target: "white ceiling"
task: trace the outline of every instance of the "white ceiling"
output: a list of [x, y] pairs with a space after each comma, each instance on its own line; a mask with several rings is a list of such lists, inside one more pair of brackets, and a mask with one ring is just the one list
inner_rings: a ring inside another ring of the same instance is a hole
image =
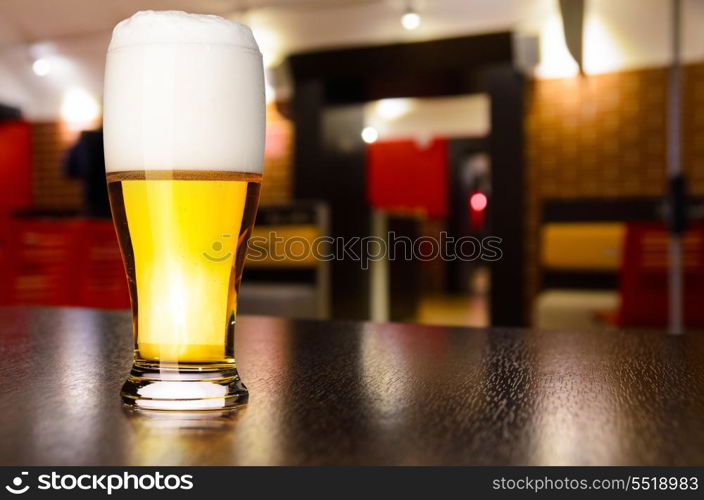
[[[119, 21], [129, 16], [136, 11], [149, 9], [156, 10], [168, 9], [207, 13], [224, 14], [234, 11], [242, 2], [227, 0], [121, 0], [117, 1], [95, 0], [3, 0], [0, 4], [0, 43], [4, 43], [28, 39], [32, 40], [72, 36], [83, 36], [109, 30]], [[263, 3], [256, 0], [252, 0], [252, 4]], [[284, 0], [280, 3], [291, 3]]]
[[92, 37], [109, 32], [116, 23], [139, 10], [151, 9], [156, 10], [170, 9], [201, 13], [211, 13], [244, 21], [259, 26], [265, 22], [276, 34], [277, 42], [288, 47], [313, 47], [323, 43], [327, 45], [382, 40], [429, 38], [455, 33], [466, 33], [510, 28], [541, 4], [546, 4], [544, 0], [415, 0], [411, 3], [423, 16], [423, 26], [414, 32], [404, 32], [399, 22], [400, 14], [405, 10], [408, 0], [117, 0], [1, 0], [0, 5], [0, 45], [21, 42]]
[[[291, 53], [320, 48], [420, 40], [504, 30], [540, 36], [542, 61], [535, 73], [542, 78], [574, 74], [575, 67], [564, 46], [556, 0], [412, 0], [422, 19], [421, 27], [414, 31], [405, 31], [399, 22], [408, 0], [0, 0], [0, 100], [22, 106], [31, 118], [55, 117], [67, 88], [80, 86], [99, 97], [101, 90], [105, 52], [113, 25], [137, 11], [148, 9], [173, 9], [217, 14], [252, 25], [267, 63], [273, 65]], [[585, 37], [587, 73], [667, 64], [669, 60], [669, 0], [587, 0], [587, 20]], [[704, 60], [704, 0], [684, 0], [684, 54], [686, 60]], [[48, 77], [40, 78], [31, 72], [32, 59], [39, 57], [52, 57], [56, 67]]]
[[[105, 52], [113, 25], [139, 10], [183, 10], [191, 12], [216, 14], [246, 23], [253, 28], [267, 65], [274, 65], [290, 53], [317, 48], [439, 38], [463, 34], [510, 29], [526, 15], [526, 6], [535, 11], [552, 4], [554, 0], [411, 0], [423, 19], [421, 27], [412, 32], [404, 30], [399, 19], [406, 8], [408, 0], [0, 0], [0, 100], [22, 107], [28, 116], [36, 119], [53, 118], [58, 113], [63, 95], [68, 88], [79, 86], [100, 97]], [[39, 78], [31, 72], [32, 61], [38, 57], [51, 58], [53, 66], [52, 73], [44, 78]]]
[[[19, 43], [50, 41], [71, 45], [89, 39], [105, 41], [114, 25], [138, 10], [153, 9], [172, 9], [215, 14], [245, 22], [261, 33], [260, 43], [276, 53], [277, 58], [283, 53], [322, 47], [426, 39], [507, 29], [537, 33], [544, 31], [546, 20], [557, 15], [557, 0], [1, 0], [0, 5], [0, 49]], [[587, 13], [599, 12], [609, 17], [610, 28], [623, 29], [623, 34], [655, 38], [660, 42], [660, 33], [668, 29], [669, 0], [587, 0]], [[704, 32], [700, 27], [704, 6], [703, 0], [684, 0], [685, 31]], [[409, 32], [400, 27], [399, 18], [410, 1], [422, 16], [423, 22], [419, 29]], [[623, 42], [633, 45], [636, 40], [630, 39]], [[695, 40], [704, 43], [704, 37]]]

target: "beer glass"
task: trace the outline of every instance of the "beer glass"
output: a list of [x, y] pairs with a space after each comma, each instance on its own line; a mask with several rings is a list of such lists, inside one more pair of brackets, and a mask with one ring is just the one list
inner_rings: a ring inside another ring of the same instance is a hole
[[213, 16], [143, 11], [116, 25], [107, 55], [104, 96], [104, 132], [106, 171], [112, 213], [128, 280], [133, 316], [134, 364], [120, 394], [126, 405], [152, 410], [222, 410], [246, 402], [249, 395], [236, 370], [234, 347], [237, 298], [247, 247], [258, 204], [264, 146], [264, 91], [262, 58], [251, 32], [246, 26]]

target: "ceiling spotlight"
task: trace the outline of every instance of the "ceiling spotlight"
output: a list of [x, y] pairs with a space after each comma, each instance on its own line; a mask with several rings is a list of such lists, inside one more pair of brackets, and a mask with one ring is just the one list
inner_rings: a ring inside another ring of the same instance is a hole
[[61, 116], [72, 128], [77, 129], [88, 128], [92, 127], [100, 115], [100, 106], [95, 97], [85, 90], [81, 88], [74, 88], [67, 91], [64, 96], [61, 108]]
[[373, 127], [366, 127], [362, 130], [361, 135], [362, 139], [365, 143], [370, 144], [376, 142], [378, 138], [378, 134], [377, 130]]
[[403, 27], [407, 30], [415, 30], [420, 26], [421, 22], [421, 16], [411, 8], [409, 7], [406, 11], [401, 18], [401, 23]]
[[51, 70], [51, 64], [48, 60], [43, 58], [38, 58], [40, 59], [36, 59], [32, 65], [32, 69], [34, 73], [38, 76], [43, 77], [49, 74]]

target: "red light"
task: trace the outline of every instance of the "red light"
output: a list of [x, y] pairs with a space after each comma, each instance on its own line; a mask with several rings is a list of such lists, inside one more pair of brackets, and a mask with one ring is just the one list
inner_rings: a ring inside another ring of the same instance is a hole
[[479, 212], [483, 211], [486, 207], [488, 202], [486, 195], [480, 192], [476, 192], [471, 195], [469, 200], [470, 206], [473, 211]]

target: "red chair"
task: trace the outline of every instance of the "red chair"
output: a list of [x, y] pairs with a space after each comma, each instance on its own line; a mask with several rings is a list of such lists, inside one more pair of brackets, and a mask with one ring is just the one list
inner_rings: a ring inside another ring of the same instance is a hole
[[[636, 222], [627, 224], [626, 237], [621, 268], [620, 285], [621, 304], [619, 314], [619, 325], [624, 326], [640, 326], [663, 327], [667, 324], [668, 312], [668, 280], [667, 276], [668, 254], [668, 231], [662, 223], [642, 222]], [[683, 239], [684, 290], [684, 319], [687, 327], [704, 328], [704, 251], [704, 224], [691, 225]]]

